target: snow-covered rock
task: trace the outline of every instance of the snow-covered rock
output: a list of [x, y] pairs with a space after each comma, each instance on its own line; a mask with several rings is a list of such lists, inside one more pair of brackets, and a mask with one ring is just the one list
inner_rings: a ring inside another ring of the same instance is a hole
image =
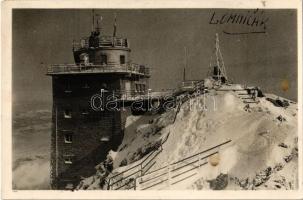
[[[227, 90], [233, 87], [230, 91], [209, 90], [205, 95], [194, 96], [183, 103], [174, 123], [176, 110], [169, 111], [161, 115], [131, 116], [128, 120], [124, 139], [113, 159], [114, 172], [125, 170], [141, 159], [169, 134], [166, 142], [162, 144], [162, 152], [155, 158], [156, 164], [152, 166], [151, 171], [167, 165], [231, 139], [231, 143], [220, 148], [216, 165], [207, 164], [197, 171], [197, 175], [169, 189], [200, 189], [204, 190], [215, 189], [292, 189], [298, 188], [297, 136], [297, 103], [287, 100], [290, 104], [284, 107], [278, 106], [266, 98], [277, 99], [278, 97], [272, 94], [267, 94], [263, 97], [259, 97], [257, 102], [253, 104], [244, 103], [235, 90], [243, 88], [239, 85], [223, 88]], [[84, 181], [95, 185], [91, 177]], [[282, 101], [286, 99], [279, 97]]]

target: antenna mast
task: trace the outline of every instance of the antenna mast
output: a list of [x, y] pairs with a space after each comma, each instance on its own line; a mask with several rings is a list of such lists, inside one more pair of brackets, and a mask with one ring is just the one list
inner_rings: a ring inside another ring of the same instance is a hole
[[[211, 67], [213, 67], [213, 78], [219, 82], [219, 84], [227, 82], [228, 80], [224, 63], [222, 54], [220, 49], [219, 42], [219, 38], [218, 33], [216, 33], [215, 44], [215, 53], [216, 59], [215, 63], [211, 64]], [[212, 59], [211, 57], [211, 61], [212, 63]]]
[[115, 38], [116, 37], [117, 27], [117, 15], [118, 14], [114, 13], [114, 24], [113, 37]]
[[95, 15], [94, 12], [94, 8], [92, 11], [92, 32], [96, 31], [95, 30], [94, 24], [95, 25], [94, 23], [95, 19], [94, 20]]
[[183, 72], [183, 82], [187, 81], [186, 80], [186, 75], [187, 61], [187, 49], [185, 45], [184, 50], [185, 56], [185, 60]]
[[97, 13], [96, 17], [97, 15], [97, 23], [96, 32], [100, 32], [101, 28], [102, 16], [99, 16]]

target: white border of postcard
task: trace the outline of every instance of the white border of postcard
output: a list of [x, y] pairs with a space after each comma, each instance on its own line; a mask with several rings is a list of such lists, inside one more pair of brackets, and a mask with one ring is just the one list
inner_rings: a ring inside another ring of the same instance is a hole
[[[1, 58], [1, 84], [2, 88], [1, 97], [1, 115], [2, 159], [1, 163], [2, 171], [2, 198], [7, 199], [303, 199], [302, 180], [303, 176], [302, 171], [302, 57], [302, 4], [301, 0], [221, 0], [11, 0], [2, 2], [1, 16], [2, 22], [1, 31], [2, 35]], [[12, 190], [12, 147], [12, 137], [11, 118], [12, 112], [11, 108], [12, 100], [11, 92], [12, 68], [12, 8], [45, 8], [60, 9], [66, 8], [99, 9], [114, 8], [118, 9], [125, 8], [242, 8], [283, 9], [288, 8], [297, 9], [298, 37], [298, 114], [299, 168], [299, 189], [292, 191], [274, 191], [270, 190], [258, 191], [193, 191], [189, 190], [165, 191], [103, 191], [99, 190], [89, 191], [73, 191], [39, 190]]]

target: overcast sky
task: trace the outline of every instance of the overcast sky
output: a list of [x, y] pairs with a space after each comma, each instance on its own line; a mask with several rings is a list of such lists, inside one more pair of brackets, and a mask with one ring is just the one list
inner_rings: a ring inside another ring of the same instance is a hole
[[[206, 76], [214, 46], [215, 33], [219, 33], [221, 49], [225, 63], [228, 76], [238, 83], [260, 86], [266, 91], [292, 99], [297, 101], [297, 59], [296, 12], [292, 10], [266, 10], [262, 15], [268, 18], [265, 34], [253, 34], [231, 35], [223, 33], [223, 31], [237, 32], [254, 31], [260, 31], [256, 28], [228, 23], [220, 25], [209, 24], [214, 11], [216, 12], [215, 18], [226, 13], [237, 13], [244, 14], [248, 12], [244, 10], [189, 9], [185, 10], [176, 9], [166, 10], [161, 10], [98, 10], [94, 12], [103, 16], [102, 29], [102, 34], [112, 35], [114, 14], [117, 13], [118, 35], [129, 39], [132, 51], [132, 58], [133, 62], [146, 65], [152, 68], [152, 75], [150, 81], [150, 87], [155, 90], [166, 88], [174, 88], [181, 82], [184, 63], [184, 45], [188, 50], [188, 58], [187, 79], [201, 79]], [[25, 101], [40, 101], [51, 103], [51, 78], [44, 75], [47, 70], [40, 65], [41, 61], [46, 64], [59, 63], [73, 63], [72, 46], [72, 40], [85, 36], [89, 36], [91, 28], [91, 10], [14, 10], [13, 15], [13, 89], [14, 103], [21, 103]], [[290, 89], [285, 92], [281, 90], [280, 83], [285, 79], [290, 81]]]

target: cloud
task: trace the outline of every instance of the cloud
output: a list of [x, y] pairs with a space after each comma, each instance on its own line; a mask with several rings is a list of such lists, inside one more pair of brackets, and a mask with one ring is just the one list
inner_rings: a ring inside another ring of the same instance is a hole
[[36, 189], [50, 189], [50, 180], [49, 176], [50, 172], [50, 164], [48, 160], [42, 157], [37, 156], [33, 158], [31, 157], [16, 161], [13, 172], [13, 189], [35, 190]]

